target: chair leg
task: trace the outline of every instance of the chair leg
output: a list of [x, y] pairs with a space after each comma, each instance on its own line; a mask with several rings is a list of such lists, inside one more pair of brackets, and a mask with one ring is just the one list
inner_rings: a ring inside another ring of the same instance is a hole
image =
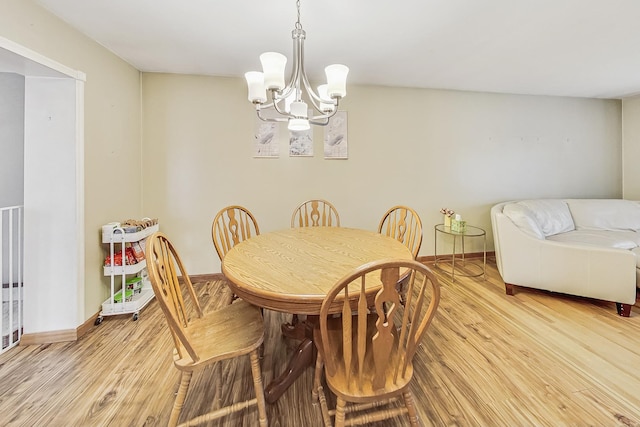
[[319, 403], [324, 427], [332, 427], [331, 421], [331, 417], [327, 403], [321, 380], [323, 371], [324, 363], [321, 353], [317, 352], [316, 364], [314, 374], [314, 382], [312, 392], [312, 399], [314, 406]]
[[325, 394], [322, 386], [319, 386], [318, 390], [319, 398], [318, 396], [323, 425], [325, 427], [332, 427], [331, 419], [332, 417], [328, 407]]
[[338, 397], [337, 400], [336, 408], [335, 413], [335, 419], [334, 423], [335, 427], [344, 427], [345, 423], [345, 417], [346, 401], [343, 399]]
[[261, 373], [258, 350], [253, 350], [250, 354], [251, 367], [257, 403], [260, 427], [267, 427], [268, 423], [267, 422], [266, 408], [264, 391]]
[[169, 427], [174, 427], [176, 426], [184, 403], [193, 373], [190, 371], [183, 371], [181, 377], [179, 388], [173, 406], [168, 424]]
[[411, 391], [407, 391], [403, 393], [404, 402], [407, 409], [411, 426], [419, 426], [417, 412], [415, 407], [415, 403]]
[[314, 403], [318, 402], [318, 390], [321, 384], [321, 379], [323, 368], [323, 360], [319, 351], [317, 354], [314, 375], [314, 381], [312, 389], [312, 400]]

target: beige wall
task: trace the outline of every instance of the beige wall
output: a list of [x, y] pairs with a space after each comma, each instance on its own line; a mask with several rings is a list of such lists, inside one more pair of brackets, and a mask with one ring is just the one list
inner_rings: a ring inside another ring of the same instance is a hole
[[640, 200], [640, 169], [638, 165], [640, 157], [640, 96], [624, 99], [622, 103], [623, 107], [623, 195], [625, 199]]
[[621, 102], [610, 100], [505, 95], [437, 90], [424, 90], [350, 85], [343, 106], [348, 112], [349, 160], [324, 160], [322, 146], [323, 128], [315, 128], [314, 158], [289, 158], [286, 136], [282, 138], [280, 159], [256, 159], [252, 157], [254, 114], [252, 106], [247, 102], [245, 84], [241, 79], [143, 73], [143, 210], [145, 215], [159, 217], [162, 229], [174, 240], [191, 274], [219, 272], [221, 268], [210, 239], [210, 222], [217, 211], [228, 204], [244, 204], [257, 216], [262, 232], [288, 227], [292, 210], [307, 198], [327, 198], [337, 206], [344, 226], [375, 229], [383, 213], [394, 204], [408, 204], [419, 212], [425, 229], [421, 255], [433, 254], [433, 226], [441, 221], [440, 207], [453, 208], [472, 224], [486, 228], [492, 249], [489, 210], [494, 203], [510, 199], [541, 197], [621, 197]]
[[0, 0], [0, 36], [4, 37], [71, 68], [86, 73], [85, 100], [85, 212], [86, 248], [85, 318], [89, 317], [99, 311], [101, 302], [108, 296], [107, 283], [100, 268], [104, 257], [99, 231], [103, 223], [141, 216], [140, 85], [140, 73], [135, 69], [96, 43], [73, 29], [29, 0]]

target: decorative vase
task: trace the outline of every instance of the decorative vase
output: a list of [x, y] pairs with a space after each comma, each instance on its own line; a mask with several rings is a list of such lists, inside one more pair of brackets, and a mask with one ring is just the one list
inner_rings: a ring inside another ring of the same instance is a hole
[[451, 217], [447, 215], [444, 215], [444, 226], [447, 227], [451, 227]]

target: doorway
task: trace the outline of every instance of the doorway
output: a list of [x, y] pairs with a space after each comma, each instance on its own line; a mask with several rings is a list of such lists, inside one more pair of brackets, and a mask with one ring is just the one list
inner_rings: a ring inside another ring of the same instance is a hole
[[23, 105], [15, 108], [22, 108], [24, 134], [23, 195], [23, 260], [24, 306], [21, 329], [27, 334], [40, 334], [50, 331], [73, 330], [82, 322], [84, 311], [84, 73], [69, 68], [0, 36], [0, 72], [21, 76], [24, 81]]

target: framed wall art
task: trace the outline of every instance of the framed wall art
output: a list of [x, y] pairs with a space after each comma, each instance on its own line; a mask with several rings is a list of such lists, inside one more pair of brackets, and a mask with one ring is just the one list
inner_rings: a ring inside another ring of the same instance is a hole
[[308, 157], [314, 155], [313, 144], [313, 125], [311, 128], [305, 131], [290, 131], [289, 144], [289, 155], [292, 157]]
[[256, 117], [254, 136], [254, 141], [253, 154], [254, 158], [275, 158], [279, 157], [279, 145], [280, 123], [276, 122], [267, 122]]
[[324, 155], [325, 159], [348, 159], [348, 153], [347, 122], [347, 111], [338, 111], [330, 120], [325, 128], [324, 139]]

